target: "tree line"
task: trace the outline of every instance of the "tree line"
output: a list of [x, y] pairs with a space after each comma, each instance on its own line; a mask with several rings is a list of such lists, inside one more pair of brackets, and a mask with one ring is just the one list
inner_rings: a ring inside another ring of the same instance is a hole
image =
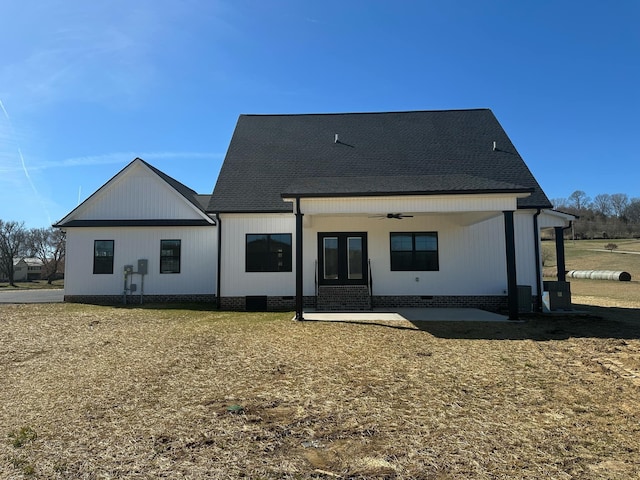
[[15, 261], [24, 257], [37, 258], [42, 262], [42, 278], [46, 278], [49, 284], [55, 279], [62, 267], [65, 255], [65, 234], [60, 229], [48, 228], [35, 228], [29, 229], [25, 228], [24, 223], [13, 221], [4, 221], [0, 219], [0, 278], [7, 278], [10, 285], [15, 286]]
[[640, 237], [640, 198], [631, 198], [625, 193], [606, 194], [599, 194], [592, 198], [581, 190], [576, 190], [567, 198], [551, 199], [555, 209], [579, 216], [579, 219], [574, 222], [574, 234], [576, 239], [586, 239], [627, 238]]

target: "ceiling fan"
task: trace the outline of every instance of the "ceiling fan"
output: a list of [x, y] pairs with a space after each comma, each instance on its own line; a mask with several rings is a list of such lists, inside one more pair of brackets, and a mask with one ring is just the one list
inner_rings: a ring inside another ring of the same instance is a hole
[[396, 219], [411, 218], [414, 216], [412, 215], [407, 215], [400, 213], [388, 213], [386, 214], [372, 215], [371, 218], [376, 218], [383, 219], [387, 218], [388, 219]]

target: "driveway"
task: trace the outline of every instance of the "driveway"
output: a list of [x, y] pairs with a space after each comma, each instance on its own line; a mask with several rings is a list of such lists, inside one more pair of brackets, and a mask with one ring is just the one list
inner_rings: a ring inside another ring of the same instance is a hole
[[18, 303], [22, 304], [29, 303], [58, 303], [63, 301], [64, 293], [64, 289], [36, 289], [32, 290], [12, 290], [0, 291], [0, 304], [13, 304]]

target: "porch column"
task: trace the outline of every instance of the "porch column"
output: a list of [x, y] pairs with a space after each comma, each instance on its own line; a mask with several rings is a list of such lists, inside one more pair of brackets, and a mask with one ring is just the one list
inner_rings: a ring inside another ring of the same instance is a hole
[[296, 310], [295, 319], [300, 321], [304, 320], [303, 315], [303, 215], [300, 208], [300, 199], [298, 196], [296, 199], [296, 262], [296, 293], [295, 306]]
[[507, 278], [508, 308], [509, 320], [518, 320], [518, 297], [517, 286], [516, 263], [515, 235], [514, 224], [514, 211], [503, 211], [505, 231], [506, 255]]
[[565, 262], [564, 239], [564, 227], [554, 227], [555, 233], [556, 258], [557, 270], [557, 281], [566, 281], [566, 267]]

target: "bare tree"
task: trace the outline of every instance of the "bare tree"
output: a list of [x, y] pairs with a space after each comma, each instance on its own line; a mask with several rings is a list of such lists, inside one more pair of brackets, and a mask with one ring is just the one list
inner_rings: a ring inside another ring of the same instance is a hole
[[46, 276], [48, 284], [51, 284], [59, 272], [62, 262], [64, 261], [66, 240], [64, 232], [60, 230], [50, 227], [48, 228], [36, 228], [29, 230], [27, 238], [27, 243], [29, 255], [39, 259], [42, 263], [43, 267], [43, 275]]
[[10, 285], [15, 286], [14, 277], [14, 260], [25, 252], [26, 231], [24, 227], [24, 223], [20, 223], [13, 221], [4, 221], [0, 220], [0, 271], [3, 271], [7, 277]]
[[564, 198], [555, 198], [550, 200], [552, 204], [554, 209], [563, 210], [567, 210], [565, 209], [569, 206], [569, 202], [568, 199]]
[[623, 216], [626, 209], [629, 203], [629, 199], [627, 194], [621, 193], [615, 193], [610, 196], [611, 204], [612, 209], [615, 216], [619, 218]]
[[599, 214], [604, 217], [610, 216], [613, 210], [612, 205], [611, 199], [611, 195], [604, 193], [606, 194], [599, 194], [594, 197], [592, 206], [595, 211]]
[[580, 190], [576, 190], [570, 195], [568, 199], [572, 207], [579, 211], [588, 208], [590, 203], [590, 199], [585, 192]]
[[633, 198], [628, 204], [625, 209], [623, 215], [629, 223], [640, 224], [640, 198]]

